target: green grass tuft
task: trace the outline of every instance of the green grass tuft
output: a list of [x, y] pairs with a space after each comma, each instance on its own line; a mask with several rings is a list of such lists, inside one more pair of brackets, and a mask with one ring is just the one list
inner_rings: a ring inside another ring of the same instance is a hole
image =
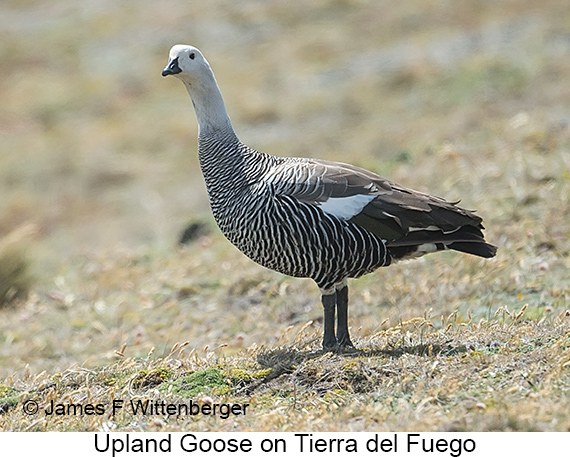
[[224, 374], [218, 369], [214, 368], [211, 368], [201, 371], [179, 378], [172, 382], [172, 392], [176, 395], [185, 398], [193, 398], [202, 393], [221, 395], [229, 392], [230, 388], [225, 379]]

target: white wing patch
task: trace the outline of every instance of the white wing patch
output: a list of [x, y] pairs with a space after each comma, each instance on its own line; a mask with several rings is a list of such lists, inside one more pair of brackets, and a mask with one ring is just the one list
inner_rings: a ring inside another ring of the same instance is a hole
[[348, 197], [330, 198], [326, 201], [319, 204], [320, 208], [327, 213], [335, 216], [341, 219], [348, 220], [360, 213], [364, 207], [374, 199], [377, 195], [360, 194], [359, 194]]

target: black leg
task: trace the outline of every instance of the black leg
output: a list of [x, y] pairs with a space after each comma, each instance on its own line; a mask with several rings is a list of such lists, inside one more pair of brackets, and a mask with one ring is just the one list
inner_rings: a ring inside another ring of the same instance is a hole
[[333, 292], [332, 294], [322, 295], [322, 302], [324, 310], [324, 328], [323, 349], [326, 351], [330, 351], [335, 349], [337, 342], [335, 335], [335, 315], [336, 297], [336, 293]]
[[348, 327], [348, 287], [346, 286], [341, 289], [336, 291], [337, 315], [337, 340], [340, 347], [353, 347], [353, 344], [350, 339]]

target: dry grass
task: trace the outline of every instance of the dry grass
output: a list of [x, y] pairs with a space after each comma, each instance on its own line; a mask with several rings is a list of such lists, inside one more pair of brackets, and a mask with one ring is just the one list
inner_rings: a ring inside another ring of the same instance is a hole
[[[0, 310], [0, 424], [2, 430], [569, 430], [570, 242], [570, 111], [568, 9], [565, 1], [473, 2], [440, 3], [416, 0], [388, 8], [380, 2], [314, 2], [302, 10], [290, 1], [232, 2], [217, 0], [188, 8], [186, 2], [137, 2], [137, 7], [112, 3], [90, 10], [61, 0], [51, 4], [7, 2], [0, 7], [1, 58], [0, 83], [0, 295], [12, 301]], [[499, 246], [498, 256], [489, 262], [449, 252], [395, 265], [351, 283], [350, 329], [360, 352], [336, 355], [318, 353], [322, 314], [313, 282], [287, 278], [252, 264], [225, 241], [211, 222], [195, 152], [196, 127], [190, 103], [179, 83], [159, 77], [170, 46], [178, 41], [200, 46], [214, 67], [238, 134], [247, 144], [275, 154], [311, 156], [356, 163], [410, 187], [461, 201], [484, 216], [489, 241]], [[229, 418], [147, 417], [129, 415], [66, 417], [25, 416], [21, 407], [26, 400], [111, 404], [113, 399], [147, 398], [186, 401], [197, 392], [201, 402], [251, 403], [248, 414]], [[204, 221], [212, 229], [187, 247], [176, 247], [176, 239], [189, 221]]]
[[[1, 426], [7, 430], [144, 430], [339, 431], [437, 430], [442, 431], [566, 431], [570, 429], [568, 414], [570, 378], [568, 371], [570, 339], [567, 314], [547, 317], [538, 322], [524, 319], [524, 311], [509, 314], [503, 310], [501, 318], [490, 321], [459, 323], [456, 315], [448, 317], [445, 330], [436, 330], [428, 318], [417, 318], [358, 341], [365, 348], [350, 354], [323, 354], [315, 348], [320, 335], [313, 331], [302, 330], [291, 345], [269, 349], [252, 347], [234, 356], [225, 356], [221, 350], [185, 353], [176, 346], [164, 360], [150, 356], [138, 359], [128, 358], [95, 370], [76, 367], [54, 374], [24, 375], [0, 392], [6, 412], [2, 417]], [[249, 412], [227, 418], [202, 416], [136, 415], [125, 409], [111, 416], [114, 399], [129, 401], [164, 401], [168, 403], [249, 404]], [[104, 415], [45, 416], [42, 412], [52, 401], [57, 404], [103, 405]], [[27, 401], [39, 402], [40, 414], [33, 416], [25, 415], [21, 407]]]

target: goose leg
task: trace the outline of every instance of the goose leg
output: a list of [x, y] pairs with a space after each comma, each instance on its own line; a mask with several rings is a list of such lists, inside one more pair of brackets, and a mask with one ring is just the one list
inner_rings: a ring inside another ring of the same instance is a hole
[[322, 302], [324, 310], [324, 327], [323, 350], [328, 351], [334, 350], [337, 344], [337, 341], [335, 335], [335, 318], [336, 296], [334, 290], [332, 294], [322, 294]]
[[348, 327], [348, 286], [344, 286], [344, 287], [336, 291], [337, 317], [337, 340], [339, 347], [353, 347], [353, 344], [350, 339]]

